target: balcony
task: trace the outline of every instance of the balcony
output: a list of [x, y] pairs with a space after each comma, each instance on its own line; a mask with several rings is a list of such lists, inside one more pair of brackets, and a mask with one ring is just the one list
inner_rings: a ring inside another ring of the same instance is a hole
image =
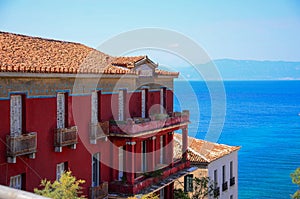
[[98, 139], [106, 139], [108, 134], [109, 134], [109, 121], [105, 121], [107, 122], [100, 122], [96, 124], [91, 124], [90, 127], [90, 143], [92, 144], [96, 144]]
[[235, 177], [231, 177], [233, 178], [230, 178], [230, 186], [236, 185], [235, 184]]
[[228, 188], [228, 182], [227, 181], [223, 183], [222, 186], [222, 191], [226, 191]]
[[213, 189], [213, 194], [214, 198], [217, 198], [220, 194], [220, 187], [217, 187]]
[[183, 111], [182, 113], [178, 112], [170, 113], [169, 115], [165, 114], [158, 114], [150, 116], [150, 118], [135, 118], [131, 119], [131, 118], [126, 121], [114, 121], [110, 122], [109, 130], [109, 134], [112, 135], [126, 135], [133, 136], [138, 134], [158, 130], [156, 129], [170, 128], [178, 126], [182, 125], [181, 124], [189, 122], [189, 112], [187, 111]]
[[62, 152], [62, 147], [67, 146], [68, 146], [73, 149], [76, 149], [76, 145], [78, 141], [78, 131], [77, 126], [73, 126], [73, 127], [57, 129], [55, 133], [54, 140], [55, 152]]
[[155, 189], [159, 190], [160, 188], [165, 186], [188, 174], [198, 168], [193, 168], [195, 167], [190, 168], [190, 162], [179, 162], [175, 163], [173, 167], [165, 167], [161, 169], [150, 172], [145, 173], [141, 176], [135, 179], [134, 184], [131, 184], [126, 181], [116, 181], [110, 182], [109, 187], [109, 192], [113, 195], [125, 197], [128, 195], [145, 194], [155, 191]]
[[35, 132], [31, 132], [31, 133], [14, 136], [9, 135], [6, 137], [7, 149], [7, 162], [10, 163], [16, 163], [16, 157], [18, 156], [25, 155], [29, 155], [29, 158], [35, 159], [35, 154], [37, 150], [37, 133]]
[[106, 182], [101, 183], [99, 186], [94, 187], [90, 187], [90, 199], [104, 199], [108, 198], [108, 183]]

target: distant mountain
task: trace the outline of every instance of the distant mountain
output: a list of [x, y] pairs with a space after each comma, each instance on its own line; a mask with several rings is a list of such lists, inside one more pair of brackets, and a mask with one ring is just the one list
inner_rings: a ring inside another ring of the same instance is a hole
[[[205, 79], [208, 80], [214, 80], [216, 79], [213, 68], [215, 68], [219, 71], [221, 76], [223, 80], [300, 80], [300, 62], [273, 61], [265, 61], [243, 60], [220, 59], [204, 64], [200, 64], [196, 66], [200, 71], [204, 71], [207, 75]], [[186, 67], [178, 67], [174, 70], [178, 70], [183, 77], [190, 80], [195, 79], [201, 79], [201, 77], [195, 68], [191, 66]]]

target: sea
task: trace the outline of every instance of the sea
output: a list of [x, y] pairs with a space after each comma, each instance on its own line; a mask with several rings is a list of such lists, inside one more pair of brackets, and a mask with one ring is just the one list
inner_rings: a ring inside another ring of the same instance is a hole
[[[186, 109], [190, 109], [191, 121], [189, 129], [189, 135], [202, 139], [207, 139], [212, 137], [207, 135], [209, 127], [219, 126], [211, 129], [220, 129], [213, 138], [216, 142], [224, 144], [241, 146], [238, 156], [238, 181], [239, 199], [289, 199], [293, 193], [297, 190], [297, 186], [291, 183], [290, 174], [298, 167], [300, 167], [300, 81], [233, 81], [215, 82], [193, 81], [176, 81], [174, 85], [175, 92], [174, 99], [174, 109], [179, 111]], [[223, 117], [218, 119], [217, 122], [211, 122], [213, 117]], [[216, 110], [212, 106], [218, 106], [219, 103], [222, 107]], [[224, 109], [225, 114], [212, 114], [216, 112], [222, 113]], [[225, 95], [217, 94], [224, 91]]]

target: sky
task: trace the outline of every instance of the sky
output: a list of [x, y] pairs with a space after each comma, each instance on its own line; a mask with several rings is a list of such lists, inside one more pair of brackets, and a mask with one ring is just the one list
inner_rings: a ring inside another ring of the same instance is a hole
[[0, 31], [10, 32], [34, 36], [77, 42], [96, 48], [102, 43], [119, 34], [133, 30], [152, 27], [175, 31], [191, 39], [204, 49], [211, 59], [220, 59], [224, 58], [254, 60], [269, 60], [300, 61], [300, 2], [296, 0], [263, 0], [241, 1], [236, 0], [218, 1], [214, 0], [208, 1], [195, 0], [185, 1], [165, 1], [153, 0], [149, 1], [135, 0], [118, 1], [114, 0], [53, 0], [49, 1], [33, 0], [0, 0]]

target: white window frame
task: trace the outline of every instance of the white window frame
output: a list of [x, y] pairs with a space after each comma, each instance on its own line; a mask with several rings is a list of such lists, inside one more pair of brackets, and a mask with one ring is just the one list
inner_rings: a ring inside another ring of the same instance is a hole
[[[99, 185], [100, 181], [100, 176], [99, 178], [100, 172], [99, 174], [100, 170], [100, 153], [96, 153], [92, 155], [92, 187], [100, 186]], [[95, 180], [94, 175], [96, 175], [96, 179]], [[95, 170], [96, 167], [96, 172]]]
[[10, 187], [21, 190], [22, 188], [22, 174], [14, 176], [12, 176], [10, 178], [10, 183], [9, 187]]
[[122, 180], [124, 173], [124, 150], [122, 145], [120, 148], [119, 146], [119, 153], [118, 151], [119, 156], [118, 154], [119, 160], [119, 165], [118, 180], [120, 181]]
[[20, 95], [11, 95], [10, 102], [10, 132], [11, 136], [17, 136], [21, 135], [22, 131], [22, 96]]
[[66, 168], [65, 167], [65, 162], [63, 162], [58, 164], [57, 163], [56, 170], [56, 180], [59, 181], [60, 179], [60, 178], [64, 172]]
[[99, 92], [96, 91], [92, 92], [91, 97], [91, 123], [93, 124], [97, 124], [98, 122], [98, 110], [99, 112], [98, 107], [98, 93]]
[[66, 115], [65, 110], [65, 93], [57, 93], [57, 126], [58, 130], [60, 128], [65, 128], [65, 113]]

